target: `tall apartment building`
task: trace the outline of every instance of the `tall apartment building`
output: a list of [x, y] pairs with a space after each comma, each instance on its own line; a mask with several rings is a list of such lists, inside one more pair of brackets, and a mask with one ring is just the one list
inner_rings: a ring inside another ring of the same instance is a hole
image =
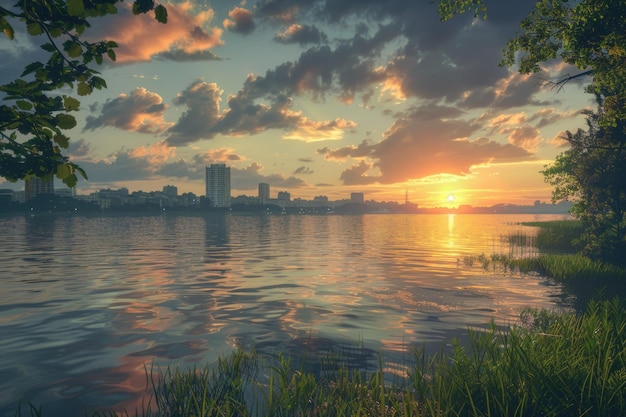
[[48, 179], [39, 178], [35, 177], [36, 178], [30, 178], [25, 181], [25, 200], [27, 201], [41, 194], [54, 194], [54, 183], [52, 177]]
[[224, 164], [212, 164], [206, 168], [206, 196], [209, 200], [212, 207], [226, 208], [230, 206], [230, 195], [231, 191], [230, 182], [230, 167], [228, 167]]
[[364, 203], [364, 193], [360, 192], [353, 192], [352, 194], [351, 192], [351, 197], [350, 201], [353, 203]]
[[270, 185], [267, 183], [259, 183], [258, 186], [258, 197], [262, 205], [268, 202], [270, 198]]
[[177, 197], [178, 195], [178, 189], [176, 186], [170, 185], [165, 185], [162, 190], [163, 194], [164, 194], [169, 197]]

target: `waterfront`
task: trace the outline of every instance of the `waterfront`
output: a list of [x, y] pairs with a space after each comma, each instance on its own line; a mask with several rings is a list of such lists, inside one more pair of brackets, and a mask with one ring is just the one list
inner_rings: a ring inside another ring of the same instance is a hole
[[507, 235], [525, 229], [518, 222], [560, 219], [563, 215], [373, 215], [351, 216], [215, 216], [91, 217], [17, 217], [0, 219], [4, 236], [0, 240], [2, 292], [0, 296], [0, 374], [0, 408], [3, 416], [13, 415], [18, 399], [27, 399], [43, 407], [46, 415], [84, 415], [85, 410], [104, 407], [133, 408], [146, 389], [145, 365], [189, 366], [210, 362], [238, 347], [265, 352], [287, 350], [304, 340], [331, 340], [343, 346], [362, 343], [375, 351], [401, 351], [412, 345], [442, 342], [465, 331], [468, 326], [484, 326], [492, 319], [501, 324], [513, 322], [523, 307], [568, 307], [568, 303], [559, 286], [541, 277], [523, 277], [464, 264], [464, 256], [508, 252]]

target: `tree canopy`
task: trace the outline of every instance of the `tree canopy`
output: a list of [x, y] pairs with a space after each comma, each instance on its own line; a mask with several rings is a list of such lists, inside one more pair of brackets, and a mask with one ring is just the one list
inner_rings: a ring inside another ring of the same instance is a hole
[[556, 200], [568, 199], [574, 202], [572, 213], [582, 220], [584, 230], [581, 241], [583, 253], [593, 258], [606, 259], [616, 262], [624, 262], [623, 256], [626, 246], [626, 122], [620, 119], [615, 126], [601, 124], [604, 109], [600, 98], [597, 112], [586, 111], [588, 130], [579, 129], [575, 132], [567, 132], [566, 139], [572, 147], [558, 156], [553, 164], [549, 165], [543, 173], [546, 181], [554, 186], [553, 197]]
[[[77, 173], [86, 178], [86, 173], [62, 153], [69, 145], [69, 138], [64, 132], [76, 126], [76, 120], [71, 113], [79, 110], [80, 102], [73, 94], [61, 94], [69, 89], [79, 96], [89, 95], [95, 90], [106, 88], [106, 82], [93, 67], [102, 64], [105, 58], [115, 60], [116, 42], [104, 40], [89, 43], [81, 36], [94, 18], [117, 13], [118, 7], [124, 0], [18, 0], [13, 7], [0, 6], [0, 28], [7, 39], [14, 40], [16, 33], [15, 27], [31, 36], [44, 38], [41, 49], [46, 52], [48, 59], [44, 62], [37, 61], [26, 66], [18, 79], [0, 86], [5, 104], [0, 105], [0, 175], [11, 181], [31, 177], [50, 177], [55, 175], [69, 186], [74, 186], [78, 180]], [[135, 14], [153, 12], [157, 21], [167, 23], [167, 12], [164, 6], [155, 4], [153, 0], [133, 0], [132, 9]]]
[[580, 1], [542, 0], [537, 2], [534, 9], [520, 24], [521, 32], [508, 42], [504, 52], [503, 65], [518, 65], [521, 73], [533, 73], [541, 70], [540, 64], [559, 58], [565, 63], [575, 66], [580, 72], [555, 81], [557, 86], [572, 79], [587, 75], [591, 76], [591, 82], [587, 87], [587, 92], [601, 97], [603, 108], [600, 124], [616, 126], [622, 120], [626, 119], [626, 3], [622, 0], [584, 0]]

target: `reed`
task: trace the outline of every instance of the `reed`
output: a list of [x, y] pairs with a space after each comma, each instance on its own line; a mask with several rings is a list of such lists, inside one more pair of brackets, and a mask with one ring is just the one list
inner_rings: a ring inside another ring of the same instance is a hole
[[523, 222], [521, 225], [538, 227], [535, 244], [542, 252], [557, 253], [575, 253], [580, 249], [579, 240], [583, 230], [582, 223], [578, 220], [565, 220], [561, 221], [531, 222]]

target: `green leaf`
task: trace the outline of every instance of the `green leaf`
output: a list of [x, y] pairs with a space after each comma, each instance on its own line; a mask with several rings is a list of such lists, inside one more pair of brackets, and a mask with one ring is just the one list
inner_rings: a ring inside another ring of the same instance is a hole
[[36, 71], [39, 69], [43, 68], [44, 65], [40, 62], [35, 62], [26, 66], [24, 70], [21, 75], [22, 76], [24, 76]]
[[61, 36], [63, 33], [62, 29], [57, 27], [50, 27], [49, 30], [50, 35], [55, 38]]
[[73, 173], [71, 173], [71, 174], [64, 178], [63, 181], [68, 187], [72, 188], [76, 186], [77, 182], [77, 178], [75, 174]]
[[65, 49], [69, 56], [69, 57], [74, 58], [78, 57], [82, 55], [83, 51], [82, 47], [78, 43], [70, 41], [66, 41], [64, 45], [64, 49]]
[[80, 104], [79, 100], [69, 96], [63, 96], [64, 109], [67, 111], [75, 111], [79, 110]]
[[61, 148], [66, 149], [69, 147], [69, 140], [70, 140], [67, 136], [63, 135], [56, 135], [55, 137], [54, 135], [53, 141], [58, 144]]
[[155, 17], [157, 21], [164, 24], [167, 23], [168, 14], [167, 13], [167, 9], [162, 5], [158, 5], [155, 9]]
[[108, 51], [107, 49], [107, 54], [112, 61], [115, 61], [116, 59], [116, 55], [114, 50], [113, 49], [109, 49]]
[[61, 164], [57, 166], [57, 170], [56, 174], [57, 178], [61, 179], [65, 179], [69, 177], [72, 173], [72, 169], [71, 165], [66, 163], [67, 164]]
[[55, 116], [58, 128], [66, 130], [71, 129], [75, 127], [77, 123], [75, 118], [71, 115], [65, 113], [61, 113]]
[[92, 87], [88, 84], [85, 82], [80, 82], [77, 87], [77, 89], [78, 95], [83, 96], [84, 96], [88, 95], [92, 93]]
[[56, 50], [55, 46], [51, 43], [46, 43], [42, 45], [41, 44], [41, 48], [45, 51], [48, 52], [55, 52]]
[[84, 0], [68, 0], [67, 4], [68, 8], [68, 14], [71, 16], [84, 16], [85, 14], [85, 7], [83, 1]]
[[83, 178], [87, 180], [88, 178], [86, 173], [83, 169], [76, 165], [74, 165], [74, 168], [80, 173]]
[[21, 110], [27, 111], [32, 109], [33, 107], [31, 102], [24, 100], [17, 100], [16, 103], [17, 107]]
[[37, 23], [29, 23], [27, 26], [27, 30], [28, 34], [32, 36], [36, 36], [39, 35], [43, 33], [41, 26]]

